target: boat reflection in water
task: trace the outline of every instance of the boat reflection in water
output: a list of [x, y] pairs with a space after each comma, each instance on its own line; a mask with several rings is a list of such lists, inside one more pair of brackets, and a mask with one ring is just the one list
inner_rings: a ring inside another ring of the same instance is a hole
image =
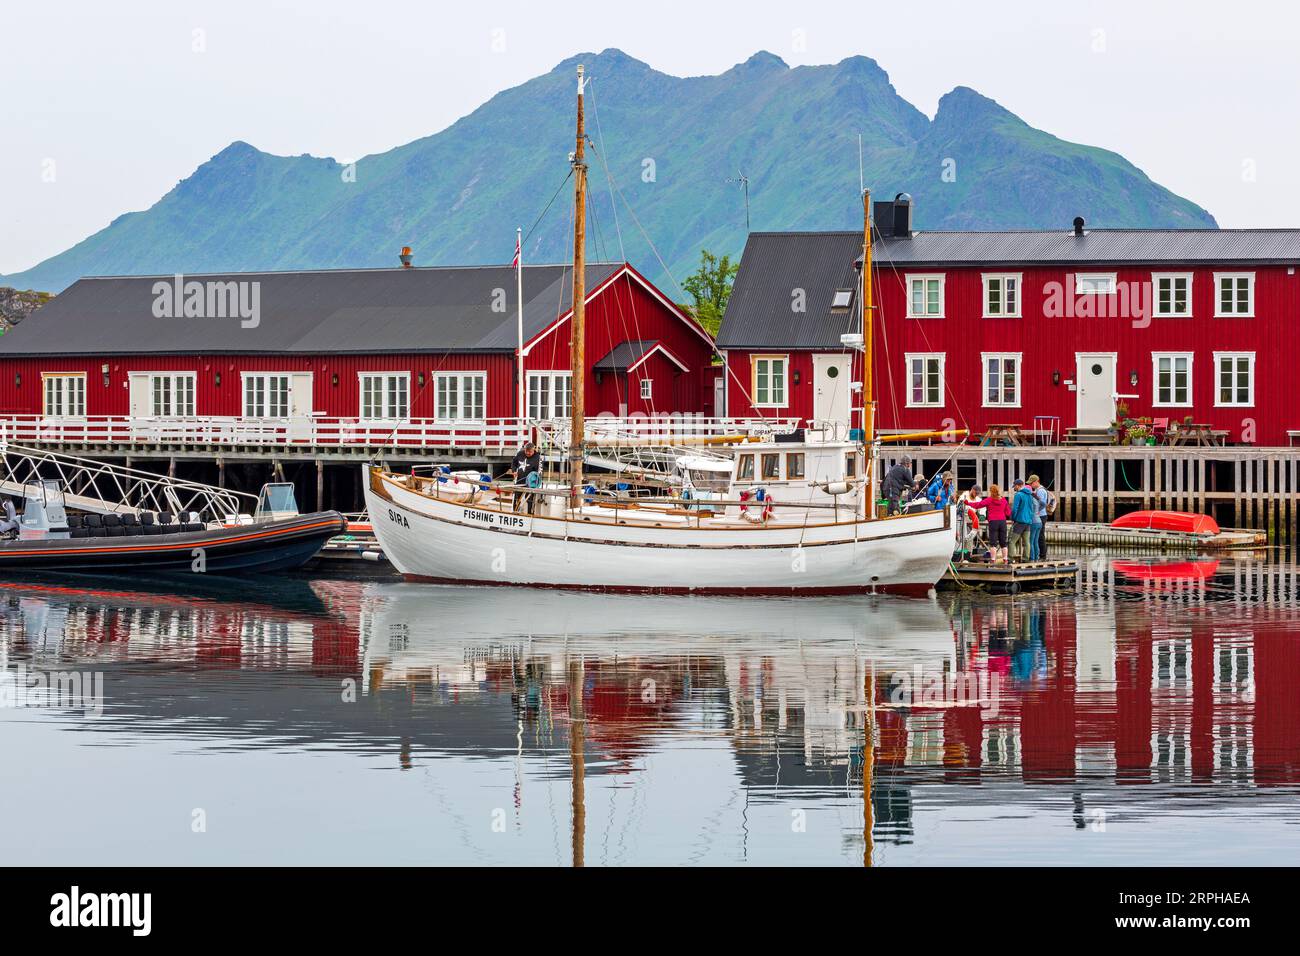
[[[133, 862], [713, 863], [1135, 862], [1223, 859], [1268, 863], [1300, 819], [1300, 640], [1294, 596], [1260, 584], [1272, 604], [1249, 598], [1253, 571], [1228, 561], [1215, 573], [1191, 572], [1175, 590], [1164, 575], [1107, 566], [1074, 595], [1010, 600], [958, 593], [933, 602], [890, 598], [773, 599], [640, 596], [304, 580], [192, 597], [61, 585], [7, 584], [0, 606], [1, 693], [27, 671], [92, 670], [103, 675], [102, 717], [54, 707], [0, 710], [0, 746], [43, 774], [9, 777], [0, 806], [32, 824], [16, 834], [18, 859], [50, 859], [52, 842], [66, 841], [66, 859], [87, 862], [107, 829], [129, 836]], [[195, 806], [212, 807], [221, 838], [178, 843]], [[112, 781], [91, 804], [74, 799], [92, 770]]]

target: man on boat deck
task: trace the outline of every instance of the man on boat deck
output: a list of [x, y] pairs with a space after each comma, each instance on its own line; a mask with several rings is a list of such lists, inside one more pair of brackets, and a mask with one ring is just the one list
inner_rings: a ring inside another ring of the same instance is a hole
[[947, 470], [934, 478], [926, 490], [926, 496], [934, 505], [935, 509], [941, 509], [947, 506], [953, 499], [955, 491], [954, 486], [954, 476], [952, 470]]
[[881, 493], [888, 502], [888, 515], [898, 514], [899, 506], [899, 497], [905, 492], [910, 490], [915, 480], [911, 468], [911, 458], [905, 456], [886, 473], [881, 486]]
[[[522, 485], [529, 485], [529, 475], [537, 474], [535, 481], [540, 487], [540, 453], [534, 441], [527, 440], [515, 456], [506, 474], [512, 476], [515, 484]], [[522, 502], [529, 514], [534, 514], [537, 495], [532, 492], [517, 492], [514, 498], [514, 511], [518, 511]]]
[[3, 518], [0, 518], [0, 536], [5, 536], [16, 532], [21, 528], [13, 502], [10, 498], [6, 497], [3, 503]]

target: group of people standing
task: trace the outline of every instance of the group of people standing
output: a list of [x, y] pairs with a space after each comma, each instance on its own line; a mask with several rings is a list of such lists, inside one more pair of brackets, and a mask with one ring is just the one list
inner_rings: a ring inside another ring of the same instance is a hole
[[1028, 479], [1015, 479], [1010, 496], [1005, 495], [997, 484], [991, 484], [985, 496], [979, 487], [973, 487], [959, 499], [967, 511], [984, 513], [987, 524], [987, 537], [991, 560], [998, 564], [1013, 561], [1038, 561], [1046, 558], [1047, 551], [1044, 528], [1056, 508], [1056, 498], [1040, 481], [1038, 475], [1030, 475]]
[[927, 485], [912, 474], [910, 458], [904, 457], [886, 473], [880, 488], [890, 515], [911, 509], [917, 500], [924, 499], [931, 507], [940, 508], [956, 502], [960, 519], [975, 524], [979, 518], [967, 519], [967, 513], [984, 512], [991, 560], [997, 563], [1044, 560], [1047, 553], [1044, 526], [1056, 509], [1056, 498], [1041, 482], [1037, 475], [1014, 480], [1009, 496], [996, 484], [990, 485], [986, 496], [978, 485], [959, 495], [955, 492], [954, 475], [950, 470], [938, 475]]

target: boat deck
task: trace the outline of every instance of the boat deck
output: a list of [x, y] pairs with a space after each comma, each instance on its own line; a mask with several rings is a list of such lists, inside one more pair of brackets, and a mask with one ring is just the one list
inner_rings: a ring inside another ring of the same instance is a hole
[[991, 564], [986, 562], [960, 561], [951, 564], [938, 586], [945, 589], [977, 588], [1000, 593], [1012, 594], [1027, 590], [1074, 587], [1079, 566], [1078, 560], [1061, 559], [1009, 564]]

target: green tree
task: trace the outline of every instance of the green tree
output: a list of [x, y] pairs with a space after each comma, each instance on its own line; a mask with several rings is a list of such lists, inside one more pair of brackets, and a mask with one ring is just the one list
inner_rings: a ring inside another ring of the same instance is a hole
[[693, 315], [710, 334], [717, 335], [739, 263], [732, 264], [729, 255], [716, 256], [707, 250], [702, 250], [700, 268], [683, 281], [682, 286], [695, 302], [690, 308]]

